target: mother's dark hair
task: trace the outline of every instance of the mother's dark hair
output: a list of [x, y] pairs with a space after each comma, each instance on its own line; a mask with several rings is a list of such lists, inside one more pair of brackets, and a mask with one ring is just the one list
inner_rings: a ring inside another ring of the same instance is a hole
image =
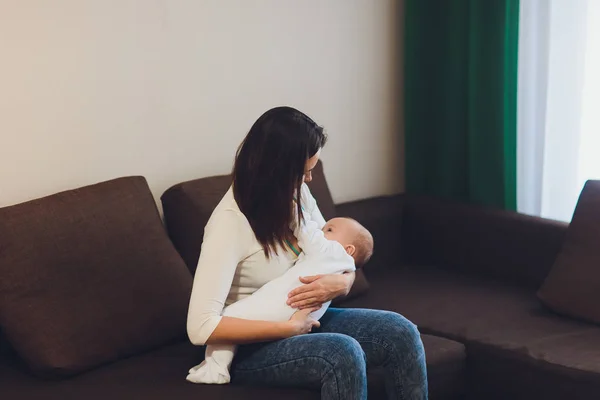
[[323, 129], [305, 114], [291, 107], [276, 107], [264, 113], [253, 125], [237, 151], [233, 172], [233, 193], [238, 206], [248, 220], [258, 241], [262, 245], [267, 258], [272, 251], [277, 255], [276, 245], [285, 246], [285, 240], [290, 240], [292, 235], [289, 227], [293, 217], [292, 205], [293, 199], [297, 198], [298, 224], [303, 216], [300, 210], [302, 185], [306, 161], [313, 156], [325, 145], [327, 138]]

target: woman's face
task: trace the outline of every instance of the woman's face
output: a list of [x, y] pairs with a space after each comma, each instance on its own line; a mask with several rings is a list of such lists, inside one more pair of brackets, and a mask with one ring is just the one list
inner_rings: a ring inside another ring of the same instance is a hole
[[307, 160], [305, 164], [305, 168], [303, 177], [303, 181], [306, 183], [312, 181], [312, 171], [315, 167], [318, 161], [320, 156], [321, 151], [319, 148], [319, 151], [312, 157]]

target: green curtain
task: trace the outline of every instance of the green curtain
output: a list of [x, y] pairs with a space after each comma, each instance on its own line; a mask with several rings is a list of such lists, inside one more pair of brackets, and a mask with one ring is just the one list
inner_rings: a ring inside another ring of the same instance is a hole
[[516, 209], [516, 111], [519, 0], [405, 0], [405, 55], [404, 99], [406, 171], [406, 189], [408, 193], [431, 195], [507, 209]]

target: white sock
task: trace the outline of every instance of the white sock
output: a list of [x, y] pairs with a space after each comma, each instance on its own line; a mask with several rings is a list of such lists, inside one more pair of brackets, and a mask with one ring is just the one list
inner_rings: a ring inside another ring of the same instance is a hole
[[190, 369], [186, 380], [193, 383], [216, 384], [227, 384], [231, 380], [229, 371], [235, 352], [236, 346], [230, 345], [208, 345], [206, 351], [205, 360], [200, 364]]

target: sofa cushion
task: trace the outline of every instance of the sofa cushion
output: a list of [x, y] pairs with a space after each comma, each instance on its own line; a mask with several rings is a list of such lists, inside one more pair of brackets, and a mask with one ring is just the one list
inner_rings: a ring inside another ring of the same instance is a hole
[[[245, 399], [288, 399], [292, 400], [319, 399], [319, 393], [311, 390], [238, 386], [234, 383], [230, 385], [195, 385], [186, 381], [185, 376], [188, 368], [202, 360], [204, 348], [194, 346], [186, 342], [169, 346], [108, 365], [67, 380], [59, 381], [46, 381], [35, 379], [12, 364], [0, 363], [0, 385], [4, 398], [25, 400], [42, 398], [46, 400], [81, 399], [91, 400], [120, 399], [217, 399], [226, 400]], [[450, 400], [463, 391], [465, 352], [461, 344], [439, 338], [423, 337], [428, 359], [428, 370], [432, 396], [431, 400]], [[384, 393], [383, 382], [378, 370], [369, 376], [369, 399], [386, 399], [376, 393]]]
[[107, 365], [66, 380], [51, 381], [36, 379], [13, 364], [0, 364], [0, 385], [3, 397], [9, 399], [33, 400], [42, 398], [46, 400], [81, 399], [90, 400], [169, 399], [220, 399], [218, 400], [283, 398], [292, 400], [319, 399], [318, 393], [307, 390], [258, 388], [252, 388], [229, 385], [203, 385], [191, 384], [185, 380], [187, 371], [204, 352], [204, 347], [196, 347], [187, 342], [166, 346], [148, 353], [136, 356]]
[[408, 195], [404, 199], [401, 233], [401, 246], [394, 247], [405, 264], [416, 264], [444, 266], [455, 271], [469, 273], [529, 286], [535, 290], [539, 288], [551, 269], [562, 246], [566, 233], [568, 224], [498, 209], [455, 203], [445, 200]]
[[600, 181], [588, 181], [581, 194], [561, 252], [538, 294], [541, 300], [551, 308], [562, 314], [579, 318], [600, 324]]
[[11, 356], [13, 352], [12, 348], [8, 342], [1, 329], [0, 330], [0, 360], [7, 357]]
[[[547, 399], [564, 399], [559, 395], [568, 390], [572, 391], [574, 398], [592, 398], [590, 388], [600, 391], [600, 327], [558, 316], [544, 308], [537, 299], [534, 290], [469, 275], [463, 275], [432, 267], [399, 267], [373, 271], [368, 275], [372, 288], [365, 296], [348, 302], [344, 306], [386, 309], [399, 312], [417, 324], [422, 333], [443, 336], [466, 344], [468, 359], [485, 350], [487, 364], [483, 363], [476, 371], [480, 374], [492, 374], [499, 383], [490, 390], [490, 395], [506, 394], [505, 379], [499, 379], [494, 366], [497, 360], [512, 360], [506, 374], [528, 376], [534, 372], [546, 376], [544, 392], [553, 392]], [[513, 396], [512, 392], [503, 398], [526, 399], [533, 397], [525, 395], [541, 388], [528, 388], [522, 390], [523, 395]]]
[[[166, 191], [161, 197], [166, 225], [171, 239], [192, 273], [194, 273], [197, 265], [204, 233], [204, 228], [214, 209], [227, 191], [231, 184], [231, 175], [223, 175], [193, 180], [175, 185]], [[325, 219], [329, 219], [335, 217], [335, 206], [325, 179], [322, 162], [319, 161], [313, 171], [313, 179], [308, 185]], [[348, 296], [336, 300], [334, 304], [339, 304], [346, 300], [358, 296], [368, 290], [369, 285], [362, 271], [357, 271], [354, 285]]]
[[430, 335], [421, 335], [425, 350], [428, 374], [428, 380], [429, 398], [433, 400], [438, 399], [463, 399], [466, 391], [466, 373], [467, 369], [466, 360], [466, 352], [465, 347], [462, 343]]
[[192, 277], [166, 235], [153, 198], [144, 177], [131, 177], [118, 179], [58, 194], [21, 204], [0, 209], [0, 326], [17, 352], [35, 372], [46, 375], [68, 375], [80, 372], [101, 364], [135, 354], [185, 336], [186, 315]]
[[169, 236], [191, 272], [194, 273], [196, 269], [204, 234], [204, 228], [213, 211], [227, 191], [231, 184], [231, 175], [223, 175], [194, 180], [177, 184], [166, 191], [161, 197], [165, 222]]

